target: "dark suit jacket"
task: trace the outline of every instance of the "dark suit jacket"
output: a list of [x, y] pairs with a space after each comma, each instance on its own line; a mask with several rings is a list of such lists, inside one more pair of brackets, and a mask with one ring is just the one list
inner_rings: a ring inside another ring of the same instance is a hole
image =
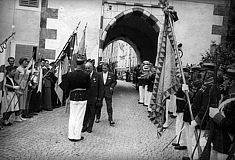
[[101, 79], [100, 74], [97, 74], [99, 73], [93, 71], [91, 78], [91, 86], [88, 90], [88, 103], [95, 103], [99, 96], [99, 92], [101, 84]]
[[116, 78], [116, 77], [113, 73], [109, 72], [108, 73], [107, 79], [105, 85], [104, 83], [103, 76], [103, 72], [102, 72], [100, 73], [99, 73], [101, 77], [101, 83], [99, 96], [102, 97], [109, 97], [111, 98], [113, 93], [112, 92], [110, 89], [111, 88], [113, 88], [113, 90], [117, 83]]

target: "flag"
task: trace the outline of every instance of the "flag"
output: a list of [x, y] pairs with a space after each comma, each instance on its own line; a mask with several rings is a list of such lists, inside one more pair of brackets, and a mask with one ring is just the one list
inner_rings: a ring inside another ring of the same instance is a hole
[[39, 66], [39, 75], [38, 82], [39, 80], [38, 85], [38, 87], [37, 92], [41, 92], [42, 94], [42, 88], [43, 74], [42, 68], [43, 67]]
[[78, 46], [77, 33], [74, 33], [73, 37], [74, 41], [73, 39], [74, 43], [73, 41], [74, 45], [74, 49], [72, 53], [71, 60], [71, 71], [74, 71], [76, 67], [76, 62], [78, 50]]
[[2, 101], [2, 96], [4, 84], [5, 74], [5, 65], [1, 65], [0, 68], [0, 104]]
[[60, 62], [59, 62], [57, 71], [56, 75], [58, 79], [55, 85], [55, 91], [62, 105], [63, 95], [63, 91], [61, 87], [60, 86], [61, 82], [62, 84], [62, 76], [66, 74], [68, 72], [68, 68], [69, 64], [68, 58], [65, 54], [65, 58], [64, 56], [63, 59], [62, 58]]
[[33, 50], [32, 57], [26, 68], [28, 70], [31, 66], [32, 70], [31, 68], [31, 73], [35, 72], [34, 71], [34, 67], [36, 60], [36, 47], [33, 47]]
[[67, 42], [68, 44], [64, 50], [64, 53], [66, 53], [67, 57], [70, 59], [72, 55], [74, 49], [75, 39], [77, 34], [75, 32], [71, 37], [69, 41]]
[[86, 31], [86, 27], [87, 27], [86, 25], [83, 31], [83, 34], [79, 43], [78, 53], [84, 56], [85, 58], [86, 59], [87, 59], [86, 52], [85, 39]]

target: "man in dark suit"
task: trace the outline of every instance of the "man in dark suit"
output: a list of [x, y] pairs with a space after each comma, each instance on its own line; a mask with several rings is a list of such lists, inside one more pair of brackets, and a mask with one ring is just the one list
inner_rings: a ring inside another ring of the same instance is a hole
[[88, 74], [90, 75], [91, 83], [91, 88], [90, 88], [87, 90], [88, 94], [88, 100], [86, 108], [85, 116], [84, 119], [82, 132], [86, 132], [91, 133], [95, 118], [95, 108], [97, 100], [99, 97], [99, 90], [101, 85], [101, 81], [100, 74], [99, 75], [96, 71], [95, 73], [93, 65], [91, 62], [87, 62], [85, 65], [85, 69]]
[[104, 63], [102, 66], [102, 68], [103, 72], [99, 73], [101, 74], [101, 81], [100, 92], [99, 94], [100, 98], [98, 99], [99, 103], [99, 105], [97, 105], [96, 114], [96, 123], [99, 123], [100, 119], [101, 111], [102, 106], [103, 98], [105, 98], [106, 104], [107, 105], [108, 119], [111, 126], [113, 126], [115, 123], [112, 116], [113, 115], [112, 102], [112, 97], [114, 88], [116, 85], [117, 84], [116, 77], [113, 73], [109, 72], [108, 71], [108, 63]]

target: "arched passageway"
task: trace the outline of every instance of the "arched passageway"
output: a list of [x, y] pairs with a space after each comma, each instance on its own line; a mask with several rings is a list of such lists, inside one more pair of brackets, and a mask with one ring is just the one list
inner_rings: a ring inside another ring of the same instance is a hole
[[133, 8], [128, 11], [125, 11], [116, 16], [107, 26], [104, 31], [100, 43], [101, 49], [103, 49], [112, 42], [116, 40], [121, 39], [129, 43], [133, 47], [140, 58], [141, 61], [146, 60], [148, 60], [154, 64], [156, 59], [158, 43], [158, 37], [160, 30], [158, 23], [158, 21], [153, 15], [141, 8]]

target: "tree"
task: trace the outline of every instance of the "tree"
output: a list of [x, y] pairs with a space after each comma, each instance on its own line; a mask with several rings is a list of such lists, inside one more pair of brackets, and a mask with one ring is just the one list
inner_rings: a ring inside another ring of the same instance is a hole
[[214, 43], [216, 42], [212, 42], [210, 51], [206, 51], [202, 56], [201, 62], [203, 63], [206, 62], [216, 62], [216, 52], [217, 54], [217, 63], [219, 67], [227, 68], [230, 64], [231, 65], [235, 63], [235, 42], [223, 43], [217, 45], [217, 44]]

